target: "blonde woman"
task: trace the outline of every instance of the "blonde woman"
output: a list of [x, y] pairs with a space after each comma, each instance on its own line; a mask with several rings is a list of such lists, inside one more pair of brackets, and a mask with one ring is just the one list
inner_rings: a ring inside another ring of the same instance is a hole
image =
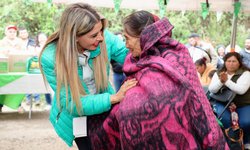
[[[119, 91], [115, 94], [108, 80], [109, 70], [109, 62], [111, 58], [118, 62], [123, 63], [127, 53], [128, 52], [123, 42], [117, 37], [105, 29], [105, 19], [102, 19], [96, 11], [89, 5], [81, 3], [69, 5], [62, 14], [58, 31], [51, 35], [48, 39], [43, 50], [41, 52], [40, 57], [41, 71], [55, 93], [50, 114], [50, 120], [57, 134], [71, 147], [74, 139], [79, 149], [91, 149], [89, 144], [88, 137], [81, 137], [77, 138], [73, 135], [72, 122], [73, 118], [83, 116], [87, 116], [99, 114], [109, 111], [112, 104], [120, 102], [123, 98], [126, 91], [136, 85], [137, 81], [133, 79], [126, 81]], [[88, 118], [87, 123], [91, 122], [95, 116]]]

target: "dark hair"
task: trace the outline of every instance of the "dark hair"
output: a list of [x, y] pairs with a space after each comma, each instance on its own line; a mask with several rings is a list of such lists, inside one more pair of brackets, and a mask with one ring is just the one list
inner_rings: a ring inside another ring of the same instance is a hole
[[19, 31], [24, 30], [28, 30], [24, 27], [19, 27], [18, 29]]
[[195, 61], [195, 65], [200, 66], [205, 65], [206, 67], [206, 63], [207, 59], [204, 57], [202, 58], [201, 58]]
[[220, 45], [217, 45], [216, 49], [218, 52], [218, 49], [222, 47], [223, 48], [225, 49], [226, 47], [222, 44], [218, 44]]
[[[224, 62], [228, 61], [226, 60], [233, 56], [236, 57], [236, 58], [238, 61], [240, 65], [239, 68], [242, 68], [244, 70], [249, 70], [249, 68], [248, 68], [243, 64], [241, 55], [237, 52], [230, 52], [226, 54], [223, 58]], [[223, 66], [219, 72], [226, 71], [227, 71], [225, 64], [225, 62]]]
[[192, 33], [187, 37], [190, 38], [200, 37], [201, 36], [197, 33]]
[[149, 25], [154, 23], [155, 22], [155, 18], [154, 18], [153, 14], [150, 13], [146, 11], [142, 10], [133, 13], [126, 17], [125, 18], [123, 21], [123, 24], [125, 32], [129, 34], [131, 36], [137, 37], [140, 36], [141, 33], [145, 27]]

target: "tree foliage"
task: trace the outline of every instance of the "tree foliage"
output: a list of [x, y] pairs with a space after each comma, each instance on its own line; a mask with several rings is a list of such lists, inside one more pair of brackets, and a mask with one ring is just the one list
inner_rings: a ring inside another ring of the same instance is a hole
[[[30, 31], [31, 35], [35, 35], [39, 32], [44, 32], [50, 34], [55, 31], [59, 22], [60, 16], [66, 5], [60, 4], [50, 6], [46, 3], [36, 3], [31, 0], [9, 0], [7, 1], [0, 1], [0, 24], [1, 22], [0, 31], [0, 38], [4, 37], [4, 29], [6, 25], [10, 24], [14, 24], [18, 26], [18, 27], [23, 26], [27, 28]], [[232, 24], [233, 14], [229, 12], [222, 15], [220, 21], [217, 21], [216, 12], [209, 12], [209, 14], [205, 20], [202, 19], [201, 12], [197, 11], [175, 11], [175, 12], [167, 10], [165, 15], [170, 21], [174, 26], [173, 37], [183, 43], [187, 43], [187, 38], [190, 33], [195, 32], [199, 33], [204, 39], [209, 40], [215, 45], [220, 44], [228, 45], [230, 43], [231, 37]], [[130, 9], [121, 9], [117, 15], [113, 8], [97, 8], [109, 21], [109, 29], [114, 32], [122, 30], [122, 21], [124, 17], [131, 13], [135, 11]], [[250, 35], [250, 15], [240, 12], [238, 19], [237, 30], [237, 41], [236, 43], [242, 47], [244, 44], [245, 38]], [[159, 12], [155, 10], [147, 10], [153, 13], [159, 15]]]
[[64, 5], [54, 5], [50, 7], [47, 3], [35, 3], [30, 0], [9, 0], [7, 1], [0, 1], [0, 8], [1, 6], [0, 13], [0, 20], [1, 24], [0, 29], [0, 37], [3, 37], [5, 28], [7, 25], [11, 24], [15, 25], [19, 27], [24, 27], [28, 29], [32, 36], [36, 35], [39, 32], [43, 32], [47, 34], [51, 34], [56, 28], [60, 15], [64, 8]]

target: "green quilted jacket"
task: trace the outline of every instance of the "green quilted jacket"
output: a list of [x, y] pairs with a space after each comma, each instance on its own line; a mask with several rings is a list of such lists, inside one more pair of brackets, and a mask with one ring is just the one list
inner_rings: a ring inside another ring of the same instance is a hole
[[[75, 105], [72, 107], [74, 108], [72, 112], [70, 110], [71, 104], [66, 109], [66, 96], [65, 87], [60, 90], [61, 112], [57, 106], [56, 94], [54, 94], [51, 111], [50, 112], [50, 120], [57, 134], [66, 142], [68, 146], [72, 146], [74, 138], [72, 126], [72, 119], [79, 116], [77, 113]], [[81, 101], [84, 109], [83, 108], [84, 115], [91, 115], [100, 114], [107, 111], [111, 108], [110, 95], [114, 93], [114, 91], [110, 83], [107, 90], [101, 93], [94, 95], [88, 95], [84, 97], [81, 97]], [[55, 93], [57, 89], [56, 84], [57, 84], [55, 70], [55, 59], [56, 43], [50, 43], [45, 49], [41, 56], [41, 63], [42, 69], [49, 84]], [[107, 51], [109, 62], [111, 58], [118, 62], [123, 64], [128, 51], [125, 46], [125, 43], [118, 38], [118, 37], [106, 30], [105, 29], [104, 35], [107, 47]], [[93, 59], [100, 54], [100, 46], [95, 50], [90, 52], [90, 58], [88, 62], [90, 67], [93, 68]], [[81, 80], [83, 78], [82, 67], [79, 65], [78, 70], [78, 74]], [[89, 93], [88, 89], [85, 83], [82, 80], [82, 84], [87, 94]], [[69, 101], [71, 101], [70, 92], [69, 93]], [[108, 69], [108, 76], [109, 74], [109, 66]]]

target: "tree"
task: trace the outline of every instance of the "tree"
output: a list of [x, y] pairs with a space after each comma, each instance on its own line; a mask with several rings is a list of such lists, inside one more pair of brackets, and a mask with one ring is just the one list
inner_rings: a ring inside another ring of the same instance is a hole
[[[23, 26], [27, 28], [31, 34], [31, 35], [35, 35], [39, 32], [43, 32], [49, 35], [56, 30], [61, 14], [65, 7], [65, 4], [54, 4], [51, 6], [46, 3], [35, 3], [30, 0], [9, 0], [7, 1], [0, 1], [0, 24], [1, 22], [0, 31], [0, 38], [4, 37], [4, 29], [6, 25], [10, 24], [14, 24], [18, 26]], [[211, 41], [214, 46], [219, 44], [229, 45], [231, 38], [232, 23], [233, 15], [232, 13], [223, 13], [221, 20], [217, 22], [216, 12], [209, 12], [209, 14], [205, 20], [202, 19], [201, 12], [197, 11], [188, 11], [184, 12], [178, 11], [167, 11], [165, 16], [166, 16], [174, 26], [173, 37], [183, 43], [186, 43], [188, 35], [192, 32], [196, 32], [200, 34], [203, 38]], [[97, 8], [109, 21], [109, 30], [114, 32], [122, 30], [122, 21], [124, 17], [135, 11], [131, 9], [121, 9], [117, 15], [113, 8]], [[250, 14], [245, 14], [241, 12], [239, 15], [237, 31], [237, 44], [243, 47], [245, 39], [250, 33]], [[153, 13], [159, 15], [159, 11], [153, 10], [147, 10]]]
[[10, 25], [8, 24], [13, 24], [19, 27], [24, 27], [28, 29], [31, 35], [35, 35], [39, 32], [43, 32], [47, 34], [50, 34], [55, 31], [60, 15], [64, 8], [64, 5], [54, 5], [50, 7], [47, 3], [36, 3], [26, 0], [9, 0], [7, 1], [0, 1], [0, 7], [3, 9], [0, 9], [0, 15], [1, 19], [0, 21], [1, 25], [0, 30], [0, 37], [2, 38], [4, 35], [5, 26]]

